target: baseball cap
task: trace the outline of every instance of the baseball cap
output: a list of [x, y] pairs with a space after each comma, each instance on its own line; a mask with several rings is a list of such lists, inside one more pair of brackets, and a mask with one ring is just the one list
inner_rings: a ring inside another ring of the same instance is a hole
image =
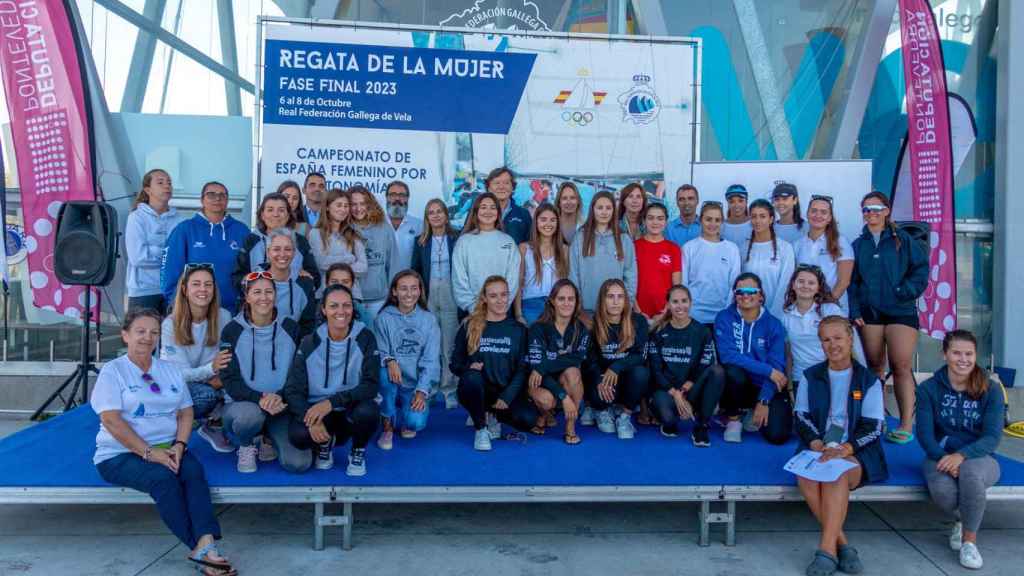
[[748, 197], [748, 192], [744, 185], [740, 184], [733, 184], [728, 187], [725, 193], [726, 200], [731, 196], [738, 195], [743, 196], [744, 198]]
[[774, 188], [771, 196], [774, 198], [782, 196], [799, 196], [795, 185], [788, 183], [782, 182], [777, 184]]

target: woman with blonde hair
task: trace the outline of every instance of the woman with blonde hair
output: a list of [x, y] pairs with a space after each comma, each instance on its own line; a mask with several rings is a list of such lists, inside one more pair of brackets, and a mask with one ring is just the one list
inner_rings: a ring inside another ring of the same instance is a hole
[[383, 306], [387, 297], [390, 280], [398, 271], [398, 248], [393, 228], [385, 219], [385, 213], [373, 194], [365, 186], [357, 185], [348, 189], [352, 223], [355, 228], [361, 235], [365, 244], [367, 264], [367, 271], [358, 277], [363, 299], [362, 303], [368, 317], [362, 320], [370, 324]]
[[567, 246], [571, 245], [576, 233], [584, 219], [582, 198], [577, 187], [573, 182], [565, 181], [560, 184], [555, 198], [554, 205], [559, 214], [560, 228], [564, 242]]
[[347, 191], [335, 188], [328, 192], [324, 204], [325, 208], [315, 226], [309, 231], [309, 243], [318, 268], [325, 281], [321, 286], [316, 296], [321, 296], [326, 285], [326, 272], [333, 264], [340, 263], [348, 264], [356, 274], [366, 274], [368, 266], [365, 244], [360, 234], [353, 226], [350, 207], [350, 197]]

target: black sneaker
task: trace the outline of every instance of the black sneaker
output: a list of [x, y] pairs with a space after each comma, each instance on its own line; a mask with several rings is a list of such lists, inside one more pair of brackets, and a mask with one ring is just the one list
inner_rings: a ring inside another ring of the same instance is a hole
[[692, 442], [695, 447], [709, 447], [711, 446], [708, 428], [706, 425], [698, 425], [693, 428], [691, 435]]
[[660, 431], [661, 435], [665, 437], [673, 438], [678, 436], [678, 429], [677, 425], [660, 425]]
[[329, 470], [333, 468], [333, 450], [335, 442], [333, 435], [327, 443], [318, 445], [316, 451], [315, 468], [319, 470]]
[[366, 450], [365, 448], [352, 448], [348, 458], [348, 465], [345, 473], [349, 476], [364, 476], [366, 472], [365, 456]]

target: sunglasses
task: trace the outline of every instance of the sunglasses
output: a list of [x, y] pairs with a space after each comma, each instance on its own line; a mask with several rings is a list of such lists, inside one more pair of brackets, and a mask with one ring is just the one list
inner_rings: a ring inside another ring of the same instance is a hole
[[143, 373], [142, 378], [145, 383], [149, 385], [150, 391], [157, 394], [161, 393], [161, 387], [149, 373]]
[[801, 271], [809, 271], [817, 273], [821, 271], [821, 269], [818, 265], [810, 264], [801, 264], [796, 267], [796, 271], [800, 272]]
[[187, 263], [184, 269], [185, 273], [189, 273], [196, 270], [206, 270], [213, 271], [215, 266], [211, 263]]
[[886, 206], [878, 204], [871, 204], [862, 206], [862, 214], [876, 214], [881, 212], [885, 210]]
[[209, 198], [213, 200], [223, 200], [228, 198], [228, 194], [223, 192], [207, 192], [202, 195], [205, 198]]
[[811, 201], [819, 200], [824, 201], [832, 205], [834, 201], [833, 197], [828, 195], [811, 195]]
[[708, 201], [704, 201], [701, 206], [702, 206], [702, 210], [705, 207], [710, 207], [708, 206], [722, 208], [723, 204], [719, 201], [709, 200]]
[[753, 296], [758, 294], [762, 291], [758, 288], [754, 287], [742, 287], [734, 289], [734, 296]]
[[253, 271], [248, 274], [244, 277], [243, 282], [246, 285], [257, 280], [264, 279], [273, 281], [273, 276], [271, 272], [267, 271]]

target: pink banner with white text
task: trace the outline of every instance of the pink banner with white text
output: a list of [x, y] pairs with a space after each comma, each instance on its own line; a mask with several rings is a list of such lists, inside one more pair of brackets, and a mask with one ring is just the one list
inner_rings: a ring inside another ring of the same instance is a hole
[[908, 142], [913, 212], [915, 220], [926, 222], [932, 227], [930, 237], [929, 286], [918, 303], [921, 331], [936, 338], [942, 338], [946, 332], [957, 328], [957, 298], [952, 153], [945, 72], [940, 40], [930, 4], [927, 0], [900, 0], [899, 4], [908, 125]]
[[18, 170], [30, 283], [35, 306], [78, 318], [84, 309], [84, 287], [63, 285], [55, 278], [53, 267], [56, 221], [60, 206], [68, 200], [94, 200], [93, 169], [82, 71], [71, 21], [64, 0], [0, 0], [0, 63], [10, 118]]

